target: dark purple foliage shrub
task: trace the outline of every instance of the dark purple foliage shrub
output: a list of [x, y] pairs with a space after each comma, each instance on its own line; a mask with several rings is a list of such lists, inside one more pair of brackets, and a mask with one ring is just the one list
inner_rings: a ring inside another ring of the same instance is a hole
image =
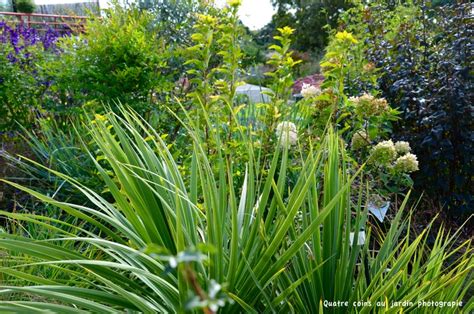
[[[472, 21], [472, 3], [462, 3], [437, 7], [429, 5], [431, 1], [408, 4], [401, 4], [391, 10], [385, 1], [374, 1], [358, 14], [351, 13], [351, 16], [360, 16], [364, 19], [356, 23], [351, 20], [347, 23], [360, 38], [364, 38], [367, 47], [366, 52], [368, 59], [376, 65], [380, 72], [378, 83], [382, 96], [400, 111], [400, 119], [394, 126], [394, 138], [409, 141], [420, 162], [420, 169], [414, 177], [416, 191], [425, 193], [435, 204], [440, 203], [447, 213], [455, 217], [470, 216], [474, 210], [474, 126], [474, 108], [472, 102], [474, 98], [473, 67], [474, 25]], [[381, 16], [380, 12], [389, 12]]]

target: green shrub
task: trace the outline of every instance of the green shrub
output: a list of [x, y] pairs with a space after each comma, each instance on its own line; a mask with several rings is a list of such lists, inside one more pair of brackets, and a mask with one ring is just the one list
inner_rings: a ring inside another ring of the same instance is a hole
[[150, 23], [152, 17], [149, 13], [133, 8], [124, 8], [117, 5], [106, 11], [106, 16], [100, 19], [96, 18], [88, 22], [86, 33], [65, 39], [61, 43], [63, 53], [62, 58], [54, 62], [43, 65], [53, 79], [52, 91], [56, 94], [49, 106], [49, 110], [63, 111], [85, 104], [99, 111], [101, 102], [114, 106], [119, 102], [126, 103], [141, 112], [148, 112], [158, 102], [157, 96], [162, 97], [174, 86], [162, 72], [166, 65], [166, 61], [169, 55], [166, 41], [162, 38], [155, 38], [155, 32]]
[[187, 46], [191, 44], [190, 36], [193, 32], [193, 26], [196, 23], [198, 14], [216, 14], [217, 10], [213, 7], [206, 4], [199, 0], [176, 1], [162, 0], [140, 0], [138, 5], [140, 9], [150, 11], [153, 27], [155, 28], [157, 36], [160, 38], [167, 38], [169, 43], [178, 47]]
[[327, 25], [334, 27], [337, 25], [339, 15], [353, 5], [353, 1], [340, 0], [304, 1], [282, 0], [271, 1], [276, 8], [276, 12], [273, 16], [271, 22], [259, 31], [257, 39], [260, 44], [265, 45], [274, 42], [273, 35], [277, 29], [285, 26], [289, 26], [295, 29], [294, 41], [292, 48], [302, 51], [320, 53], [328, 43], [330, 36]]
[[23, 64], [20, 62], [11, 63], [8, 57], [13, 49], [3, 49], [0, 52], [0, 74], [1, 78], [0, 89], [0, 99], [1, 103], [0, 110], [0, 130], [10, 130], [14, 129], [15, 121], [25, 124], [29, 123], [35, 109], [38, 109], [39, 105], [36, 100], [40, 90], [36, 85], [36, 80], [32, 72], [36, 67], [32, 64]]
[[[370, 185], [369, 193], [383, 197], [388, 200], [393, 199], [395, 194], [403, 194], [414, 184], [409, 174], [418, 170], [418, 162], [415, 155], [411, 154], [410, 144], [406, 143], [407, 148], [402, 152], [397, 152], [393, 140], [387, 140], [392, 134], [393, 123], [397, 122], [398, 111], [385, 99], [379, 95], [377, 80], [379, 75], [375, 68], [367, 59], [364, 53], [364, 43], [346, 30], [341, 32], [332, 32], [332, 37], [321, 63], [324, 79], [320, 87], [304, 85], [301, 91], [303, 98], [297, 104], [300, 120], [300, 125], [304, 130], [307, 143], [316, 140], [322, 136], [329, 120], [332, 126], [338, 129], [347, 144], [349, 153], [354, 162], [361, 164], [369, 160], [364, 172]], [[405, 142], [397, 142], [398, 147]]]
[[17, 12], [28, 13], [32, 13], [34, 12], [36, 7], [33, 0], [13, 0], [16, 8]]

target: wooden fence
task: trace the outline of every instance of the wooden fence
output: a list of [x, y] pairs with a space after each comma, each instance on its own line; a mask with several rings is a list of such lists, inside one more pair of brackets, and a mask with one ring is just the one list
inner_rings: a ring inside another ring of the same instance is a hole
[[88, 18], [89, 17], [83, 16], [55, 15], [53, 14], [39, 14], [33, 13], [29, 14], [25, 13], [7, 12], [0, 12], [0, 20], [4, 20], [8, 23], [23, 25], [29, 27], [37, 28], [40, 31], [46, 31], [49, 27], [61, 32], [71, 32], [76, 33], [85, 31], [85, 24]]

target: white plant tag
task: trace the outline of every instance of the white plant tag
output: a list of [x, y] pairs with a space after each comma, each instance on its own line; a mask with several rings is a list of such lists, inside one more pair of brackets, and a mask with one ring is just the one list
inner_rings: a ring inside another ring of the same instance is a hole
[[[356, 245], [360, 246], [365, 244], [366, 234], [365, 236], [365, 231], [359, 231]], [[350, 235], [350, 239], [349, 239], [351, 246], [352, 246], [354, 239], [355, 232], [351, 232]]]
[[380, 222], [383, 222], [387, 212], [390, 205], [390, 202], [386, 202], [384, 206], [380, 207], [376, 207], [374, 204], [370, 203], [369, 202], [368, 209]]

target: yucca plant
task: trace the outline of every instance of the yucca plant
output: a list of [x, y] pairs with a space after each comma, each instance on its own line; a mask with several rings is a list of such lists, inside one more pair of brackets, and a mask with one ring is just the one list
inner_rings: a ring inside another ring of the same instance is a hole
[[[470, 242], [454, 248], [455, 235], [450, 237], [441, 230], [432, 250], [426, 245], [427, 231], [412, 240], [406, 220], [402, 219], [405, 202], [384, 238], [372, 240], [366, 224], [367, 213], [361, 191], [351, 191], [352, 181], [358, 175], [346, 167], [344, 148], [337, 135], [331, 129], [319, 146], [302, 158], [296, 183], [288, 184], [289, 162], [288, 149], [276, 148], [270, 166], [262, 171], [251, 141], [241, 134], [241, 140], [248, 146], [246, 171], [242, 179], [235, 176], [228, 158], [219, 152], [210, 164], [201, 133], [190, 120], [186, 125], [193, 151], [189, 177], [185, 179], [162, 138], [135, 113], [124, 110], [120, 116], [111, 113], [90, 123], [87, 127], [109, 170], [89, 152], [114, 201], [107, 201], [102, 195], [74, 179], [53, 170], [53, 174], [69, 182], [88, 198], [91, 206], [62, 202], [15, 183], [8, 183], [58, 208], [76, 219], [76, 225], [47, 217], [28, 214], [1, 212], [4, 217], [35, 224], [54, 232], [54, 237], [37, 239], [24, 235], [0, 233], [0, 246], [3, 257], [0, 311], [26, 312], [47, 310], [59, 313], [85, 312], [178, 312], [201, 309], [206, 313], [221, 312], [312, 312], [347, 313], [348, 307], [329, 307], [327, 301], [347, 300], [354, 311], [365, 313], [380, 309], [375, 302], [408, 300], [414, 302], [412, 310], [436, 312], [436, 308], [417, 308], [418, 300], [459, 301], [466, 296], [472, 263]], [[49, 278], [34, 270], [46, 268], [59, 272], [61, 276]], [[350, 303], [359, 300], [370, 301], [371, 305], [355, 308]], [[401, 308], [385, 304], [384, 311], [398, 313]], [[366, 242], [360, 244], [358, 233], [365, 228]], [[438, 312], [457, 312], [459, 308], [445, 308]], [[445, 265], [455, 253], [458, 257], [450, 266]], [[468, 299], [467, 309], [472, 308], [472, 299]]]

